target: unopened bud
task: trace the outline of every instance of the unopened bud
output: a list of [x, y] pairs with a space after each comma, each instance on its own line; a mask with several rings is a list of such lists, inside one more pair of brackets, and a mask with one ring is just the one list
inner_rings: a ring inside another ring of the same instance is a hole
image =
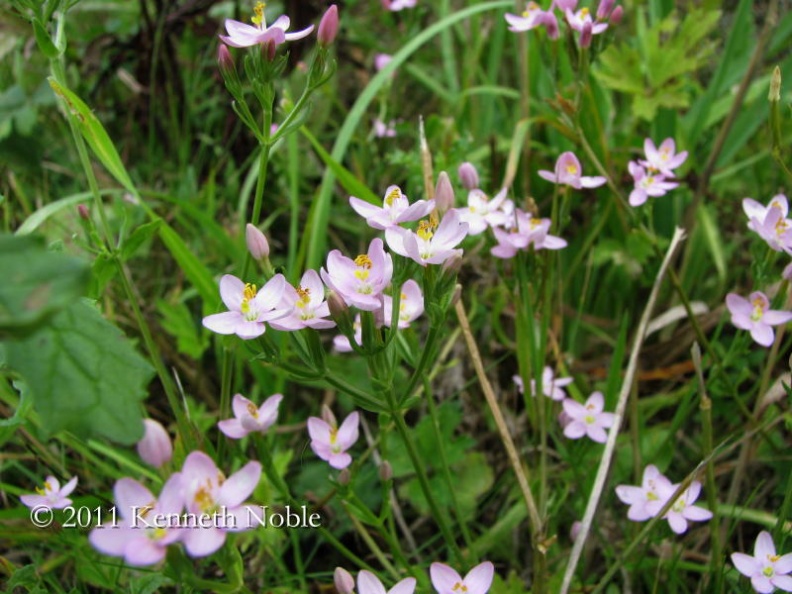
[[614, 0], [601, 0], [596, 13], [596, 19], [599, 21], [605, 21], [613, 8]]
[[348, 468], [344, 468], [339, 474], [337, 480], [339, 484], [344, 486], [348, 485], [351, 479], [351, 474]]
[[449, 307], [454, 307], [459, 302], [461, 298], [462, 288], [461, 284], [456, 284], [453, 291], [452, 296], [449, 302]]
[[779, 102], [781, 97], [781, 72], [779, 66], [776, 66], [773, 71], [771, 76], [770, 87], [768, 98], [769, 102]]
[[789, 263], [784, 269], [782, 273], [782, 278], [788, 281], [792, 282], [792, 263]]
[[145, 431], [144, 436], [137, 444], [137, 450], [140, 457], [147, 463], [158, 468], [170, 461], [173, 452], [170, 438], [164, 427], [157, 421], [150, 419], [143, 419]]
[[87, 221], [90, 220], [90, 214], [88, 209], [84, 204], [80, 204], [77, 206], [77, 210], [79, 215], [82, 219]]
[[354, 591], [355, 582], [351, 574], [343, 568], [337, 567], [334, 572], [334, 584], [338, 594], [352, 594]]
[[458, 173], [462, 184], [466, 189], [470, 190], [479, 188], [479, 177], [476, 169], [470, 162], [466, 162], [458, 167]]
[[269, 62], [273, 62], [275, 58], [277, 49], [277, 45], [273, 40], [268, 40], [268, 41], [260, 45], [263, 58]]
[[583, 26], [580, 37], [580, 48], [586, 48], [590, 47], [593, 35], [592, 32], [592, 25], [591, 21], [586, 21]]
[[221, 43], [218, 48], [218, 52], [217, 56], [218, 66], [222, 74], [225, 78], [236, 73], [235, 64], [228, 48], [225, 44]]
[[386, 67], [385, 66], [393, 60], [391, 55], [381, 53], [376, 55], [374, 61], [375, 70], [379, 71]]
[[321, 417], [326, 423], [332, 427], [338, 427], [336, 418], [331, 410], [327, 405], [323, 405], [321, 412]]
[[579, 521], [574, 521], [570, 529], [570, 537], [573, 542], [577, 540], [577, 538], [580, 533], [583, 524]]
[[247, 247], [251, 255], [255, 260], [259, 261], [268, 257], [270, 252], [268, 241], [265, 235], [256, 227], [249, 223], [246, 226], [246, 241]]
[[319, 24], [317, 36], [318, 42], [320, 46], [326, 47], [332, 44], [336, 37], [339, 27], [338, 7], [333, 3], [324, 14]]
[[618, 5], [612, 12], [610, 16], [609, 22], [613, 25], [617, 25], [621, 22], [623, 15], [623, 9], [621, 5]]
[[438, 177], [434, 198], [437, 211], [441, 214], [444, 213], [454, 206], [455, 200], [454, 191], [448, 175], [445, 171], [441, 171]]
[[383, 461], [380, 465], [379, 470], [379, 476], [381, 481], [386, 482], [392, 479], [393, 475], [392, 465], [387, 461]]

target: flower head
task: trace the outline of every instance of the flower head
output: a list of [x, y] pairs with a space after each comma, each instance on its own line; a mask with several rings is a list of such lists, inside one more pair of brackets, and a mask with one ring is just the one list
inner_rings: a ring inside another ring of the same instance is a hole
[[[672, 530], [677, 534], [683, 534], [687, 529], [688, 525], [688, 521], [706, 521], [712, 518], [712, 512], [703, 508], [693, 505], [698, 498], [701, 492], [701, 483], [697, 481], [693, 481], [689, 487], [677, 498], [672, 506], [663, 517], [667, 520]], [[658, 493], [663, 502], [663, 506], [669, 500], [678, 487], [678, 485], [674, 485], [660, 484]]]
[[441, 264], [454, 255], [461, 255], [463, 250], [454, 248], [467, 236], [469, 225], [460, 221], [459, 215], [456, 210], [449, 210], [443, 217], [438, 226], [435, 220], [424, 220], [420, 222], [417, 232], [398, 228], [391, 228], [386, 230], [386, 240], [390, 248], [398, 254], [412, 259], [423, 266], [430, 264]]
[[[410, 323], [419, 317], [424, 312], [424, 298], [418, 283], [414, 280], [410, 279], [403, 284], [400, 290], [401, 292], [399, 304], [399, 315], [398, 328], [405, 328], [409, 327]], [[384, 325], [390, 328], [392, 323], [392, 314], [393, 298], [386, 295], [384, 298], [383, 315]]]
[[468, 206], [464, 208], [457, 208], [460, 220], [469, 225], [469, 235], [478, 235], [490, 227], [507, 226], [513, 217], [514, 203], [506, 199], [507, 189], [503, 188], [497, 195], [490, 200], [482, 190], [478, 189], [471, 190], [468, 195]]
[[767, 347], [771, 346], [775, 338], [772, 326], [784, 324], [792, 320], [792, 312], [769, 310], [770, 304], [766, 295], [759, 290], [750, 294], [748, 299], [731, 292], [726, 297], [726, 304], [731, 314], [731, 321], [738, 328], [750, 331], [752, 337], [759, 345]]
[[203, 319], [203, 325], [211, 331], [226, 335], [235, 334], [244, 340], [258, 337], [266, 331], [265, 322], [281, 318], [291, 313], [291, 309], [279, 307], [286, 284], [283, 274], [277, 274], [258, 291], [255, 284], [245, 283], [231, 275], [224, 275], [220, 281], [220, 292], [223, 302], [230, 311], [208, 316]]
[[501, 258], [513, 258], [519, 250], [525, 250], [532, 245], [535, 250], [546, 249], [557, 250], [567, 246], [567, 242], [563, 239], [549, 234], [551, 223], [550, 219], [542, 219], [533, 217], [528, 213], [516, 208], [514, 215], [517, 224], [508, 230], [493, 227], [493, 232], [499, 244], [491, 249], [492, 255]]
[[689, 154], [686, 150], [676, 154], [675, 142], [673, 138], [667, 138], [661, 143], [659, 147], [655, 147], [654, 143], [650, 138], [646, 138], [644, 144], [644, 150], [646, 159], [639, 161], [641, 165], [666, 177], [674, 177], [674, 170], [683, 164]]
[[463, 162], [458, 169], [458, 174], [461, 182], [464, 187], [469, 190], [473, 190], [479, 188], [479, 176], [474, 164], [467, 162]]
[[559, 157], [556, 163], [554, 173], [543, 169], [537, 172], [543, 178], [554, 183], [568, 185], [576, 189], [587, 188], [595, 188], [601, 186], [607, 182], [606, 178], [600, 176], [592, 177], [582, 176], [582, 168], [580, 163], [576, 156], [571, 152], [564, 152]]
[[321, 276], [325, 283], [343, 299], [347, 305], [356, 307], [365, 311], [372, 311], [380, 309], [382, 305], [382, 293], [391, 280], [393, 269], [392, 257], [384, 251], [383, 241], [379, 238], [375, 238], [370, 244], [367, 254], [358, 255], [354, 260], [342, 255], [339, 250], [331, 251], [327, 259], [327, 269], [322, 268]]
[[144, 435], [137, 445], [137, 450], [139, 455], [144, 461], [153, 466], [158, 468], [164, 465], [171, 459], [173, 450], [170, 438], [164, 427], [158, 422], [151, 419], [144, 419]]
[[283, 396], [279, 394], [271, 395], [259, 408], [251, 401], [239, 394], [235, 394], [231, 405], [236, 418], [223, 420], [218, 423], [218, 428], [227, 436], [234, 439], [240, 439], [252, 432], [264, 433], [277, 421], [278, 408]]
[[[557, 401], [562, 401], [568, 397], [563, 388], [573, 382], [573, 378], [569, 377], [563, 378], [556, 378], [552, 369], [550, 366], [544, 366], [541, 380], [542, 392], [545, 396]], [[524, 393], [524, 386], [521, 376], [515, 375], [512, 379], [518, 387], [520, 393]], [[536, 382], [532, 379], [530, 382], [531, 395], [536, 397]]]
[[341, 567], [336, 567], [334, 574], [334, 584], [338, 594], [353, 594], [355, 585], [354, 579], [350, 573]]
[[336, 37], [339, 27], [339, 22], [338, 9], [337, 5], [333, 4], [327, 10], [324, 14], [320, 22], [317, 34], [318, 43], [323, 46], [328, 46], [332, 44]]
[[255, 260], [261, 260], [269, 256], [270, 250], [268, 241], [265, 235], [255, 226], [249, 223], [246, 226], [246, 244], [249, 252]]
[[375, 137], [382, 138], [391, 138], [397, 136], [397, 133], [395, 127], [396, 122], [392, 120], [386, 123], [383, 120], [376, 118], [373, 123], [373, 132]]
[[333, 468], [344, 469], [352, 463], [352, 457], [346, 452], [357, 441], [359, 434], [359, 412], [352, 412], [344, 421], [339, 428], [333, 418], [331, 422], [317, 417], [310, 417], [307, 424], [311, 442], [311, 447], [318, 457], [328, 462]]
[[628, 165], [628, 169], [634, 180], [634, 188], [629, 197], [629, 204], [632, 206], [639, 206], [645, 203], [649, 196], [658, 197], [665, 195], [668, 191], [677, 187], [678, 183], [665, 181], [665, 176], [652, 174], [651, 169], [648, 173], [642, 166], [635, 162], [631, 161]]
[[629, 505], [627, 517], [633, 521], [645, 521], [657, 514], [665, 503], [661, 495], [661, 488], [663, 493], [667, 492], [667, 487], [671, 485], [670, 481], [653, 465], [649, 465], [644, 469], [641, 486], [619, 485], [615, 490], [618, 497], [622, 502]]
[[[526, 4], [526, 9], [519, 15], [508, 13], [504, 15], [506, 20], [509, 25], [509, 30], [513, 32], [524, 32], [544, 25], [548, 27], [549, 36], [553, 39], [558, 38], [558, 30], [556, 17], [551, 10], [547, 11], [542, 10], [536, 2], [531, 1]], [[551, 22], [556, 26], [552, 27]]]
[[392, 185], [386, 189], [382, 207], [375, 206], [354, 196], [349, 199], [350, 205], [357, 213], [364, 217], [371, 227], [382, 230], [398, 226], [402, 223], [418, 220], [428, 215], [435, 207], [435, 200], [419, 200], [411, 205], [407, 197], [398, 186]]
[[607, 439], [607, 434], [605, 430], [610, 428], [614, 421], [614, 413], [603, 412], [604, 398], [601, 392], [597, 391], [592, 394], [584, 405], [567, 397], [563, 402], [563, 409], [569, 419], [564, 428], [564, 435], [571, 439], [578, 439], [586, 435], [595, 442], [604, 443]]
[[228, 35], [219, 36], [224, 43], [232, 47], [240, 48], [269, 43], [276, 46], [287, 41], [297, 40], [308, 36], [314, 29], [313, 25], [301, 31], [290, 33], [286, 33], [290, 25], [290, 20], [288, 16], [283, 15], [279, 17], [268, 28], [264, 12], [265, 4], [259, 1], [254, 8], [255, 16], [251, 17], [252, 25], [230, 19], [225, 20], [225, 25]]
[[764, 206], [749, 197], [743, 200], [743, 210], [749, 218], [748, 228], [760, 235], [774, 251], [785, 251], [792, 255], [792, 220], [787, 219], [789, 209], [786, 195], [780, 194], [773, 197], [768, 205]]
[[494, 575], [494, 567], [491, 562], [485, 561], [470, 570], [463, 579], [456, 570], [445, 564], [436, 562], [430, 566], [430, 573], [432, 584], [438, 594], [486, 594], [490, 589]]
[[279, 307], [291, 310], [291, 314], [277, 320], [272, 321], [270, 325], [277, 330], [288, 331], [293, 331], [305, 328], [324, 329], [335, 327], [335, 322], [329, 319], [330, 313], [329, 307], [325, 297], [325, 288], [318, 273], [314, 270], [308, 270], [303, 275], [299, 284], [296, 288], [287, 283], [285, 287]]
[[121, 520], [117, 525], [100, 526], [91, 531], [89, 539], [93, 547], [105, 555], [122, 557], [125, 563], [132, 566], [148, 566], [161, 562], [166, 556], [167, 546], [181, 540], [185, 533], [177, 526], [162, 525], [161, 518], [177, 517], [183, 508], [181, 473], [174, 473], [165, 483], [159, 497], [155, 498], [149, 490], [138, 482], [130, 478], [123, 478], [117, 481], [114, 488], [115, 501]]
[[357, 583], [358, 589], [358, 594], [413, 594], [416, 584], [416, 579], [411, 577], [403, 579], [386, 592], [385, 588], [377, 576], [367, 570], [363, 570], [358, 573]]
[[570, 28], [579, 32], [583, 32], [584, 28], [587, 25], [591, 26], [591, 34], [596, 35], [602, 33], [608, 28], [608, 24], [599, 22], [595, 23], [588, 8], [584, 7], [575, 12], [570, 9], [565, 9], [565, 16]]
[[72, 504], [72, 500], [68, 496], [73, 491], [77, 484], [78, 480], [76, 476], [71, 479], [61, 488], [58, 480], [52, 476], [47, 476], [42, 488], [36, 488], [36, 494], [22, 495], [20, 499], [24, 505], [31, 508], [38, 507], [47, 507], [51, 509], [62, 509]]
[[787, 592], [792, 592], [792, 576], [788, 575], [792, 572], [792, 554], [778, 555], [770, 533], [766, 531], [761, 531], [756, 540], [753, 556], [742, 553], [732, 553], [731, 559], [738, 571], [751, 579], [751, 583], [755, 591], [761, 594], [768, 594], [778, 588]]

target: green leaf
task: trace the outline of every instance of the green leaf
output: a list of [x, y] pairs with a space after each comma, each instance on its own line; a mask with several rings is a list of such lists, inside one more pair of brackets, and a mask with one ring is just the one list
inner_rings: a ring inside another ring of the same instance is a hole
[[132, 444], [139, 440], [143, 432], [140, 401], [147, 395], [145, 388], [153, 374], [153, 369], [132, 347], [130, 343], [114, 325], [104, 319], [96, 309], [84, 302], [77, 302], [51, 319], [51, 324], [25, 339], [6, 343], [8, 365], [22, 375], [27, 384], [44, 431], [49, 434], [63, 430], [70, 431], [83, 437], [102, 436], [119, 443]]
[[174, 258], [179, 266], [198, 292], [204, 302], [205, 307], [213, 307], [219, 300], [219, 288], [208, 268], [202, 262], [189, 248], [175, 230], [162, 220], [159, 229], [159, 236]]
[[157, 300], [157, 310], [162, 317], [161, 324], [164, 330], [177, 339], [177, 347], [179, 352], [185, 354], [195, 360], [199, 360], [210, 343], [208, 335], [197, 326], [190, 311], [184, 303], [169, 303], [163, 300]]
[[59, 53], [58, 49], [57, 49], [43, 25], [37, 18], [32, 21], [35, 39], [40, 51], [50, 60], [58, 57]]
[[62, 101], [66, 107], [69, 114], [84, 138], [96, 156], [110, 173], [124, 188], [137, 195], [137, 191], [123, 164], [112, 141], [99, 120], [82, 100], [74, 93], [56, 81], [53, 77], [49, 77], [48, 81], [54, 92]]
[[152, 221], [138, 226], [130, 235], [121, 247], [121, 259], [125, 261], [134, 256], [138, 249], [157, 232], [162, 219], [156, 219]]
[[89, 280], [89, 265], [82, 259], [46, 250], [43, 237], [0, 235], [0, 278], [4, 279], [0, 286], [0, 338], [10, 335], [19, 336], [32, 331], [54, 313], [70, 304], [84, 294]]

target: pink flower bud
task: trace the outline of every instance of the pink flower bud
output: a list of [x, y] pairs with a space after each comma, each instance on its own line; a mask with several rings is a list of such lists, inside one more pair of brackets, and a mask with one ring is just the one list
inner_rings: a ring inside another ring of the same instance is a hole
[[601, 21], [607, 20], [608, 16], [613, 8], [614, 0], [601, 0], [596, 13], [596, 20]]
[[355, 583], [351, 574], [343, 568], [337, 567], [334, 573], [334, 584], [338, 594], [353, 594]]
[[79, 216], [84, 220], [90, 220], [90, 216], [88, 208], [83, 204], [79, 204], [77, 208]]
[[332, 427], [338, 427], [336, 418], [331, 410], [327, 405], [322, 405], [321, 417], [326, 423]]
[[375, 69], [378, 71], [382, 70], [386, 65], [392, 61], [392, 56], [388, 54], [380, 53], [375, 56], [374, 63]]
[[593, 35], [592, 32], [593, 27], [591, 21], [586, 21], [583, 26], [580, 37], [580, 48], [586, 48], [590, 47]]
[[386, 482], [392, 479], [393, 475], [393, 470], [391, 464], [387, 461], [383, 461], [379, 468], [379, 476], [381, 481]]
[[439, 174], [435, 192], [435, 202], [436, 208], [441, 215], [454, 206], [455, 200], [454, 191], [448, 175], [444, 170]]
[[221, 43], [218, 48], [217, 60], [219, 68], [224, 77], [235, 71], [235, 66], [234, 61], [227, 46], [225, 44]]
[[613, 11], [610, 16], [610, 24], [617, 25], [621, 22], [623, 14], [623, 9], [621, 5], [618, 5]]
[[267, 238], [259, 229], [252, 224], [248, 223], [246, 227], [246, 239], [247, 247], [252, 257], [256, 260], [261, 260], [268, 257], [270, 250]]
[[792, 282], [792, 263], [791, 263], [785, 267], [782, 273], [782, 278], [788, 281]]
[[142, 460], [155, 467], [160, 468], [170, 460], [172, 456], [172, 446], [170, 438], [164, 427], [157, 421], [150, 419], [144, 419], [145, 432], [143, 438], [137, 443], [137, 451]]
[[339, 28], [339, 19], [337, 6], [333, 3], [324, 14], [320, 22], [317, 35], [319, 45], [325, 47], [331, 45], [335, 39]]
[[344, 485], [348, 485], [351, 479], [351, 474], [348, 468], [343, 468], [340, 472], [337, 479], [339, 484]]
[[572, 541], [576, 541], [582, 527], [582, 523], [579, 521], [574, 521], [570, 529], [570, 537]]
[[470, 162], [466, 162], [459, 166], [458, 173], [462, 184], [466, 189], [470, 190], [479, 188], [479, 177], [476, 169]]

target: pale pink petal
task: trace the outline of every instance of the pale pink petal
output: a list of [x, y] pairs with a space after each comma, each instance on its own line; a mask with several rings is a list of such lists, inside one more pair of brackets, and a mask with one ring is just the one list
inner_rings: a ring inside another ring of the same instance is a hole
[[386, 591], [380, 580], [372, 573], [366, 570], [361, 570], [358, 574], [357, 584], [358, 588], [358, 594], [386, 594]]
[[588, 176], [584, 176], [580, 178], [580, 185], [585, 188], [594, 188], [599, 187], [607, 183], [607, 178], [599, 176], [594, 176], [590, 177]]
[[761, 573], [762, 565], [757, 559], [752, 556], [742, 553], [732, 553], [731, 558], [732, 562], [739, 572], [746, 576], [750, 577], [757, 573]]
[[292, 41], [301, 39], [306, 37], [311, 34], [314, 29], [314, 25], [310, 25], [309, 27], [300, 31], [285, 34], [285, 39], [288, 41]]
[[773, 344], [774, 338], [774, 333], [771, 327], [763, 324], [755, 324], [750, 332], [753, 339], [760, 345], [765, 347], [769, 347]]
[[567, 424], [563, 432], [565, 436], [571, 439], [578, 439], [587, 434], [587, 426], [585, 423], [575, 420]]
[[436, 562], [431, 564], [430, 569], [430, 574], [432, 583], [436, 590], [441, 594], [445, 594], [448, 592], [452, 592], [456, 584], [462, 582], [462, 578], [454, 569], [443, 563]]
[[467, 594], [485, 594], [492, 584], [494, 573], [494, 565], [487, 561], [478, 565], [469, 571], [465, 577], [464, 582], [467, 587]]
[[117, 508], [122, 517], [126, 518], [132, 515], [132, 508], [155, 504], [156, 499], [150, 491], [136, 480], [125, 477], [117, 481], [114, 487], [114, 495]]
[[359, 434], [359, 414], [356, 410], [347, 417], [339, 428], [337, 434], [337, 442], [343, 449], [347, 449], [353, 445], [357, 441]]
[[770, 581], [775, 587], [788, 592], [792, 592], [792, 576], [786, 575], [775, 575]]
[[188, 554], [192, 557], [203, 557], [211, 554], [218, 550], [224, 544], [226, 537], [226, 532], [213, 527], [205, 528], [196, 527], [185, 530], [185, 535], [183, 541]]
[[687, 529], [687, 522], [681, 514], [677, 513], [669, 513], [667, 519], [670, 527], [676, 534], [680, 534], [684, 533]]
[[601, 426], [597, 425], [587, 425], [587, 434], [589, 438], [598, 443], [605, 443], [607, 440], [607, 434]]
[[251, 461], [227, 479], [221, 486], [217, 500], [218, 504], [232, 508], [241, 505], [252, 493], [259, 481], [262, 471], [262, 467], [260, 463], [256, 461]]
[[265, 324], [257, 322], [245, 320], [237, 325], [235, 329], [235, 334], [239, 337], [245, 340], [253, 339], [258, 337], [265, 333], [266, 329]]
[[[411, 577], [402, 580], [392, 587], [388, 592], [388, 594], [413, 594], [416, 586], [416, 579]], [[363, 594], [362, 592], [358, 594]]]
[[694, 521], [709, 521], [712, 517], [712, 512], [703, 508], [696, 506], [686, 506], [683, 512], [684, 517], [689, 520]]
[[249, 434], [249, 431], [243, 427], [241, 421], [236, 418], [232, 419], [229, 419], [218, 421], [218, 429], [229, 438], [236, 439], [240, 439]]
[[141, 528], [135, 528], [124, 526], [118, 526], [106, 525], [92, 530], [89, 535], [89, 541], [94, 548], [105, 555], [123, 557], [128, 542], [136, 537], [141, 532]]
[[239, 419], [246, 416], [250, 416], [249, 407], [253, 407], [255, 405], [251, 401], [240, 394], [235, 394], [232, 400], [232, 409], [235, 416]]
[[764, 559], [775, 556], [776, 552], [775, 546], [772, 537], [768, 531], [761, 531], [756, 540], [754, 551], [754, 556], [758, 559]]
[[239, 279], [232, 275], [224, 275], [221, 279], [219, 285], [220, 295], [223, 302], [228, 309], [234, 311], [240, 311], [244, 293], [245, 284]]
[[792, 553], [789, 553], [780, 557], [775, 563], [776, 572], [780, 574], [784, 574], [792, 572]]
[[158, 544], [146, 538], [137, 538], [126, 547], [124, 558], [127, 564], [140, 567], [145, 566], [152, 565], [161, 561], [165, 558], [166, 552], [166, 547], [158, 546]]
[[768, 578], [760, 573], [754, 575], [751, 579], [752, 585], [756, 592], [763, 594], [769, 594], [774, 591], [774, 587], [769, 578]]
[[307, 422], [307, 426], [310, 437], [314, 441], [322, 443], [329, 444], [331, 433], [331, 428], [329, 424], [323, 420], [317, 417], [310, 417]]
[[351, 456], [347, 452], [337, 453], [334, 452], [330, 454], [328, 461], [330, 465], [334, 468], [341, 470], [347, 467], [351, 464], [352, 460]]
[[228, 335], [236, 333], [237, 327], [246, 319], [237, 311], [230, 311], [206, 316], [203, 320], [203, 326], [209, 330], [219, 334]]

